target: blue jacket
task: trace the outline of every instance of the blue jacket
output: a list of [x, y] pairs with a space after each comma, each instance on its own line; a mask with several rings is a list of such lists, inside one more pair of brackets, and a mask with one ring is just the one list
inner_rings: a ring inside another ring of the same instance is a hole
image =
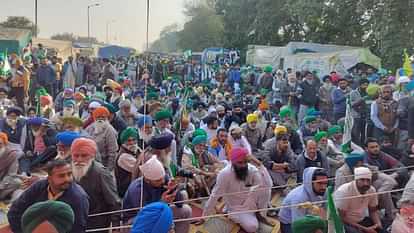
[[[21, 219], [23, 214], [25, 210], [35, 203], [49, 200], [48, 199], [48, 181], [45, 179], [39, 181], [35, 183], [26, 190], [18, 199], [14, 201], [8, 213], [7, 214], [9, 223], [11, 228], [14, 233], [22, 233], [21, 224]], [[87, 225], [87, 220], [89, 208], [89, 198], [85, 191], [77, 184], [73, 182], [68, 189], [64, 191], [63, 195], [58, 198], [57, 201], [61, 201], [71, 206], [74, 213], [75, 219], [74, 224], [72, 228], [71, 233], [84, 233], [86, 229]]]
[[36, 79], [38, 84], [42, 86], [48, 86], [53, 84], [55, 80], [55, 72], [53, 68], [49, 65], [40, 65], [38, 69], [36, 71]]
[[[321, 201], [325, 199], [323, 196], [318, 196], [314, 193], [312, 185], [312, 181], [313, 175], [316, 170], [321, 168], [310, 167], [305, 169], [303, 176], [304, 184], [297, 187], [290, 192], [283, 201], [282, 206], [293, 205], [306, 202], [312, 202]], [[290, 224], [294, 221], [301, 218], [310, 213], [304, 208], [292, 207], [282, 208], [279, 213], [279, 219], [281, 223], [286, 224]]]
[[[166, 191], [165, 187], [156, 188], [145, 182], [144, 182], [142, 177], [133, 181], [129, 186], [127, 191], [124, 196], [122, 205], [122, 209], [136, 208], [141, 206], [141, 190], [143, 184], [143, 194], [142, 207], [151, 203], [160, 201], [162, 193]], [[137, 215], [136, 211], [127, 211], [122, 213], [122, 220], [125, 224], [129, 219], [133, 218]], [[167, 177], [166, 182], [167, 184]]]
[[333, 112], [336, 113], [341, 113], [345, 114], [346, 110], [346, 95], [341, 89], [337, 88], [332, 93], [332, 101], [334, 105], [333, 106]]

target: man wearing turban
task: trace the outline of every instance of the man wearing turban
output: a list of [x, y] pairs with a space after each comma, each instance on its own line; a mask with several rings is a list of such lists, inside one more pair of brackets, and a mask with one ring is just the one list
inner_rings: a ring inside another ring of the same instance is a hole
[[242, 131], [243, 136], [245, 136], [250, 145], [253, 152], [255, 152], [261, 148], [262, 141], [264, 136], [261, 129], [258, 126], [258, 115], [253, 113], [252, 113], [248, 115], [247, 115], [246, 119], [246, 123], [245, 123], [241, 125]]
[[[119, 197], [117, 192], [115, 180], [111, 172], [100, 163], [94, 160], [98, 151], [98, 148], [96, 144], [92, 139], [84, 138], [79, 138], [74, 140], [71, 146], [72, 166], [72, 173], [75, 180], [86, 192], [90, 198], [91, 202], [90, 203], [89, 214], [94, 214], [111, 211], [119, 210], [121, 205]], [[112, 226], [119, 226], [120, 218], [120, 214], [113, 214], [111, 215], [106, 215], [91, 217], [89, 217], [87, 223], [88, 229], [92, 229], [109, 227], [112, 221]], [[116, 143], [114, 141], [110, 143]], [[105, 231], [99, 231], [102, 233]]]
[[82, 136], [77, 132], [71, 131], [63, 131], [65, 132], [61, 132], [56, 135], [57, 147], [57, 155], [55, 159], [60, 159], [64, 160], [71, 161], [71, 151], [70, 149], [73, 142], [73, 141]]
[[23, 151], [26, 141], [27, 134], [26, 127], [26, 120], [20, 117], [23, 113], [22, 109], [18, 107], [9, 107], [6, 112], [6, 117], [0, 120], [0, 131], [6, 133], [8, 137], [9, 146], [17, 150]]
[[295, 171], [295, 161], [296, 156], [290, 147], [289, 142], [289, 136], [286, 127], [282, 126], [277, 126], [275, 132], [275, 137], [265, 144], [265, 153], [261, 155], [262, 157], [264, 166], [267, 168], [275, 186], [286, 185], [289, 178], [293, 176], [293, 172]]
[[94, 110], [92, 114], [94, 119], [94, 123], [87, 127], [85, 131], [89, 134], [96, 143], [100, 154], [102, 158], [102, 164], [111, 171], [114, 169], [116, 156], [119, 148], [117, 143], [118, 139], [118, 132], [114, 128], [109, 122], [109, 117], [110, 113], [108, 109], [104, 107], [99, 107]]
[[[159, 160], [155, 154], [152, 157], [139, 167], [139, 168], [142, 173], [142, 177], [134, 180], [129, 186], [123, 200], [122, 208], [127, 209], [141, 207], [145, 207], [155, 202], [171, 203], [170, 205], [173, 211], [174, 219], [183, 219], [190, 218], [192, 214], [191, 207], [186, 204], [172, 204], [171, 202], [182, 200], [183, 197], [176, 183], [170, 179], [166, 172], [164, 165]], [[190, 224], [188, 221], [175, 223], [175, 232], [188, 232]], [[135, 213], [130, 211], [128, 212], [123, 212], [122, 218], [123, 224], [130, 224], [133, 220]], [[137, 218], [134, 224], [139, 224], [145, 228], [142, 229], [147, 229], [147, 224], [136, 222], [142, 218]], [[145, 231], [145, 233], [150, 232], [159, 232], [157, 231]]]
[[[15, 233], [31, 233], [40, 224], [46, 220], [53, 225], [59, 232], [82, 233], [86, 232], [89, 206], [94, 200], [90, 200], [87, 194], [82, 187], [73, 181], [72, 170], [71, 164], [63, 160], [55, 160], [48, 163], [46, 167], [48, 174], [47, 179], [40, 180], [33, 184], [26, 190], [13, 202], [7, 215], [11, 230]], [[68, 205], [73, 213], [70, 219], [74, 226], [70, 227], [61, 225], [67, 223], [66, 217]], [[65, 207], [61, 204], [50, 201], [57, 201], [66, 203]]]
[[22, 228], [24, 233], [41, 233], [45, 232], [50, 233], [65, 233], [70, 232], [73, 226], [75, 217], [71, 206], [63, 202], [59, 201], [45, 201], [36, 203], [29, 207], [24, 213], [22, 219]]
[[182, 162], [182, 168], [189, 170], [198, 175], [194, 177], [191, 181], [191, 186], [192, 192], [190, 192], [190, 198], [195, 197], [198, 195], [204, 196], [208, 196], [212, 187], [215, 182], [218, 170], [222, 167], [218, 158], [209, 153], [207, 149], [207, 135], [200, 135], [192, 138], [192, 144], [191, 148], [186, 148], [183, 153]]
[[170, 207], [166, 204], [162, 202], [155, 202], [146, 206], [139, 212], [134, 221], [133, 225], [131, 229], [131, 233], [169, 233], [173, 223], [173, 213]]
[[[241, 211], [254, 210], [262, 208], [266, 208], [270, 200], [270, 195], [267, 200], [265, 198], [264, 191], [255, 191], [264, 183], [263, 178], [258, 169], [253, 165], [248, 163], [248, 151], [244, 148], [236, 148], [231, 149], [231, 164], [227, 165], [224, 169], [220, 171], [217, 177], [217, 181], [207, 202], [203, 211], [203, 216], [214, 214], [215, 207], [219, 198], [222, 197], [227, 209], [229, 213], [237, 211]], [[258, 232], [259, 224], [258, 220], [261, 220], [260, 213], [244, 213], [242, 214], [236, 214], [228, 216], [232, 221], [240, 225], [244, 231], [249, 233]], [[242, 191], [247, 191], [241, 194], [222, 196], [223, 194], [240, 192]], [[200, 224], [204, 222], [204, 219], [199, 221]]]
[[20, 180], [16, 177], [18, 170], [18, 160], [19, 152], [9, 147], [8, 137], [6, 133], [0, 132], [0, 201], [4, 201], [4, 200], [8, 199], [13, 192], [19, 188], [20, 184]]
[[138, 129], [131, 127], [126, 128], [121, 134], [120, 139], [121, 146], [116, 159], [115, 170], [115, 177], [116, 179], [118, 192], [121, 197], [124, 195], [132, 179], [132, 174], [134, 170], [138, 155], [142, 152], [138, 144]]

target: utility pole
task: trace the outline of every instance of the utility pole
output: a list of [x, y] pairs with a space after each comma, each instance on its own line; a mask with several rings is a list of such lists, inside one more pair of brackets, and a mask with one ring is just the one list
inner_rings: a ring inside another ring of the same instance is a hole
[[88, 21], [87, 19], [88, 29], [88, 39], [89, 43], [91, 42], [90, 35], [90, 8], [98, 6], [100, 6], [100, 4], [99, 3], [95, 3], [97, 4], [88, 5], [87, 10], [87, 15]]
[[35, 0], [35, 23], [34, 36], [37, 37], [38, 31], [38, 0]]

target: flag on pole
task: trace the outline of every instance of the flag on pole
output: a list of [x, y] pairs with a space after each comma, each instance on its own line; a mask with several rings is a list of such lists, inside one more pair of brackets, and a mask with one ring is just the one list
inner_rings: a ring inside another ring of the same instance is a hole
[[413, 75], [413, 67], [410, 61], [410, 59], [406, 49], [404, 49], [404, 59], [403, 68], [405, 76], [406, 76], [410, 77], [409, 76]]
[[346, 101], [346, 112], [344, 128], [344, 132], [343, 139], [341, 147], [341, 151], [344, 153], [348, 154], [353, 151], [352, 150], [351, 146], [352, 138], [351, 134], [353, 126], [353, 121], [352, 112], [351, 101], [349, 97], [348, 97]]
[[332, 194], [333, 192], [332, 186], [328, 186], [327, 201], [328, 221], [328, 233], [345, 233], [342, 221], [339, 215], [338, 214], [337, 209], [336, 209]]
[[191, 59], [192, 55], [192, 50], [188, 50], [184, 51], [184, 56], [185, 60], [187, 60]]
[[10, 66], [8, 59], [7, 51], [4, 53], [0, 53], [0, 61], [2, 64], [0, 66], [0, 77], [7, 77], [10, 72], [11, 67]]

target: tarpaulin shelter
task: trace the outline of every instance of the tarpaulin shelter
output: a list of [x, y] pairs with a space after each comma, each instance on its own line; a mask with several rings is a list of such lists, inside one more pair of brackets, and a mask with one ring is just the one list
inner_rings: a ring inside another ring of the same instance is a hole
[[33, 38], [33, 45], [42, 44], [43, 46], [49, 50], [50, 49], [54, 49], [52, 50], [56, 51], [58, 57], [61, 57], [65, 59], [70, 56], [72, 55], [72, 41], [55, 40], [39, 38]]
[[381, 65], [381, 59], [373, 54], [366, 48], [326, 44], [322, 44], [301, 42], [291, 42], [283, 47], [253, 45], [249, 45], [246, 56], [246, 60], [247, 64], [262, 67], [269, 65], [276, 69], [277, 68], [281, 69], [292, 68], [295, 70], [301, 70], [306, 69], [312, 71], [316, 71], [320, 75], [328, 74], [334, 70], [342, 74], [346, 74], [350, 69], [359, 64], [363, 64], [371, 66], [376, 69], [379, 69]]
[[106, 46], [99, 48], [98, 53], [98, 57], [103, 58], [120, 57], [118, 56], [126, 57], [130, 55], [134, 50], [130, 48], [114, 45], [108, 45], [110, 46]]
[[354, 67], [359, 64], [363, 64], [368, 65], [378, 70], [381, 66], [381, 59], [370, 52], [370, 50], [366, 48], [353, 48], [355, 49], [344, 50], [335, 52], [317, 53], [300, 53], [284, 57], [284, 64], [283, 64], [285, 68], [291, 68], [294, 70], [308, 70], [317, 73], [319, 77], [321, 77], [328, 74], [332, 71], [342, 74], [347, 74]]
[[0, 52], [8, 52], [8, 54], [12, 53], [21, 54], [22, 50], [27, 46], [32, 38], [32, 34], [30, 30], [13, 28], [0, 27]]

